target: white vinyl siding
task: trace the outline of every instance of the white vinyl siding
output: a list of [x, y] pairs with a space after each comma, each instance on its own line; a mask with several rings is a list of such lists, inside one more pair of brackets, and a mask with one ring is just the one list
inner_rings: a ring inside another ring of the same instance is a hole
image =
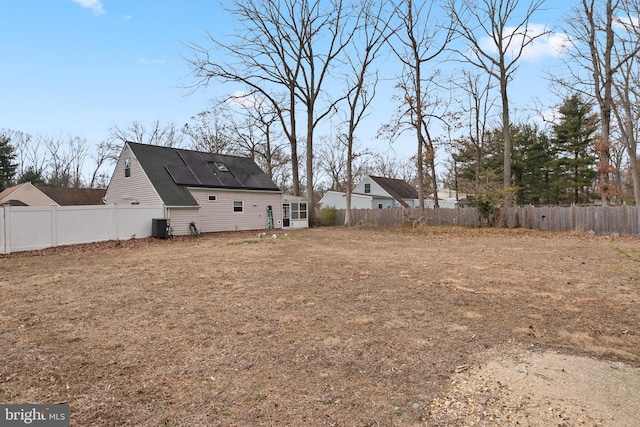
[[361, 183], [354, 188], [353, 193], [366, 194], [373, 196], [378, 196], [389, 197], [388, 193], [374, 181], [370, 177], [366, 176]]
[[[328, 191], [319, 202], [322, 208], [333, 207], [337, 209], [346, 209], [346, 197], [344, 193], [332, 191]], [[369, 209], [373, 207], [372, 203], [373, 197], [368, 195], [356, 194], [352, 194], [351, 201], [351, 209]]]
[[195, 222], [198, 229], [200, 229], [199, 222], [199, 214], [200, 208], [189, 207], [191, 208], [174, 207], [172, 208], [167, 208], [167, 216], [170, 221], [170, 225], [172, 230], [172, 234], [176, 236], [183, 235], [190, 235], [190, 223]]
[[[130, 148], [126, 145], [117, 163], [108, 188], [105, 197], [107, 204], [131, 204], [136, 202], [142, 205], [157, 205], [164, 204], [143, 170]], [[130, 158], [130, 164], [131, 172], [130, 177], [125, 177], [125, 160]]]
[[[282, 228], [282, 196], [280, 192], [229, 190], [219, 190], [190, 188], [189, 190], [200, 206], [198, 228], [202, 232], [210, 232], [244, 230], [255, 230], [267, 228], [267, 206], [271, 205], [275, 228]], [[242, 215], [234, 211], [234, 201], [243, 201], [243, 210]], [[209, 195], [216, 195], [217, 203], [209, 203]]]

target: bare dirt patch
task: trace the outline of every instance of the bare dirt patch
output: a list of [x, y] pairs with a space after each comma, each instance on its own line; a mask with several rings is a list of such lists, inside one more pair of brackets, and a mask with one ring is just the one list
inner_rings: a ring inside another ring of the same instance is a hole
[[275, 239], [260, 239], [257, 233], [229, 233], [163, 241], [150, 239], [79, 246], [3, 257], [0, 266], [0, 403], [71, 403], [71, 425], [173, 425], [196, 426], [219, 425], [542, 425], [627, 425], [640, 422], [637, 403], [620, 397], [604, 399], [595, 390], [626, 390], [638, 397], [638, 368], [640, 364], [640, 245], [638, 240], [516, 230], [436, 229], [348, 229], [322, 228], [283, 233]]

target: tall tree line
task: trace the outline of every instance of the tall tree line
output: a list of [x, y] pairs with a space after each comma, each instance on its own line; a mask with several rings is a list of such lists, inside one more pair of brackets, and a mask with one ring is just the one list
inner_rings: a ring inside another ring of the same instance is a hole
[[[528, 123], [513, 123], [509, 89], [533, 44], [543, 41], [552, 29], [535, 24], [538, 12], [545, 7], [543, 0], [444, 0], [436, 2], [417, 2], [413, 0], [369, 0], [355, 4], [342, 0], [235, 0], [225, 7], [236, 27], [230, 39], [211, 32], [202, 44], [191, 44], [187, 61], [195, 77], [193, 90], [218, 82], [229, 84], [229, 93], [215, 100], [183, 126], [153, 124], [148, 128], [135, 121], [128, 127], [114, 126], [92, 151], [84, 138], [66, 135], [60, 137], [30, 136], [15, 132], [8, 139], [17, 165], [12, 181], [25, 177], [67, 186], [100, 186], [108, 180], [107, 168], [117, 156], [124, 140], [251, 156], [282, 187], [297, 195], [305, 194], [314, 205], [319, 175], [325, 169], [331, 177], [331, 186], [350, 192], [355, 176], [371, 168], [372, 153], [358, 149], [358, 134], [372, 110], [379, 81], [394, 81], [395, 94], [386, 105], [387, 119], [377, 135], [395, 144], [408, 144], [416, 154], [410, 159], [421, 201], [443, 181], [438, 171], [447, 152], [452, 153], [453, 176], [460, 177], [468, 192], [479, 194], [491, 187], [497, 204], [522, 203], [581, 203], [599, 198], [604, 203], [619, 201], [626, 167], [636, 203], [640, 203], [637, 150], [640, 71], [636, 57], [640, 49], [637, 15], [640, 0], [577, 0], [562, 30], [566, 41], [563, 70], [550, 77], [557, 86], [577, 91], [563, 97], [558, 119], [545, 130]], [[446, 75], [443, 64], [454, 65], [455, 75]], [[572, 128], [571, 116], [582, 125], [580, 129]], [[92, 171], [81, 179], [81, 170]]]
[[[515, 203], [540, 205], [551, 204], [578, 204], [593, 203], [598, 194], [597, 190], [597, 158], [593, 140], [598, 126], [598, 114], [593, 112], [593, 106], [578, 94], [573, 94], [565, 100], [558, 110], [559, 118], [547, 132], [532, 124], [519, 124], [510, 126], [510, 136], [513, 143], [512, 162], [512, 175]], [[462, 188], [494, 201], [496, 197], [496, 184], [503, 171], [503, 153], [502, 132], [500, 128], [489, 131], [484, 137], [486, 144], [482, 163], [478, 166], [478, 157], [472, 144], [461, 144], [457, 153], [453, 155], [459, 184]]]

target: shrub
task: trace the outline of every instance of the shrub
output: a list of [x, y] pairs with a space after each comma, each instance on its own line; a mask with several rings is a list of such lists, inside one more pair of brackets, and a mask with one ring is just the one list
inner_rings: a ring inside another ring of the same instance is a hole
[[329, 207], [320, 209], [316, 213], [316, 226], [334, 226], [335, 224], [336, 213], [337, 209], [334, 207]]

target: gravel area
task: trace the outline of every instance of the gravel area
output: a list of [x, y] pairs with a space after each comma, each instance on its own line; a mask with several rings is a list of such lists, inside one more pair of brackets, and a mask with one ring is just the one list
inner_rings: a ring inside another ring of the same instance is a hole
[[435, 425], [452, 426], [489, 426], [510, 425], [533, 426], [608, 426], [630, 427], [640, 425], [640, 369], [622, 363], [569, 355], [537, 349], [511, 351], [503, 348], [501, 352], [493, 350], [479, 356], [485, 361], [478, 364], [458, 366], [451, 379], [450, 388], [443, 397], [434, 400], [431, 405], [431, 418]]

